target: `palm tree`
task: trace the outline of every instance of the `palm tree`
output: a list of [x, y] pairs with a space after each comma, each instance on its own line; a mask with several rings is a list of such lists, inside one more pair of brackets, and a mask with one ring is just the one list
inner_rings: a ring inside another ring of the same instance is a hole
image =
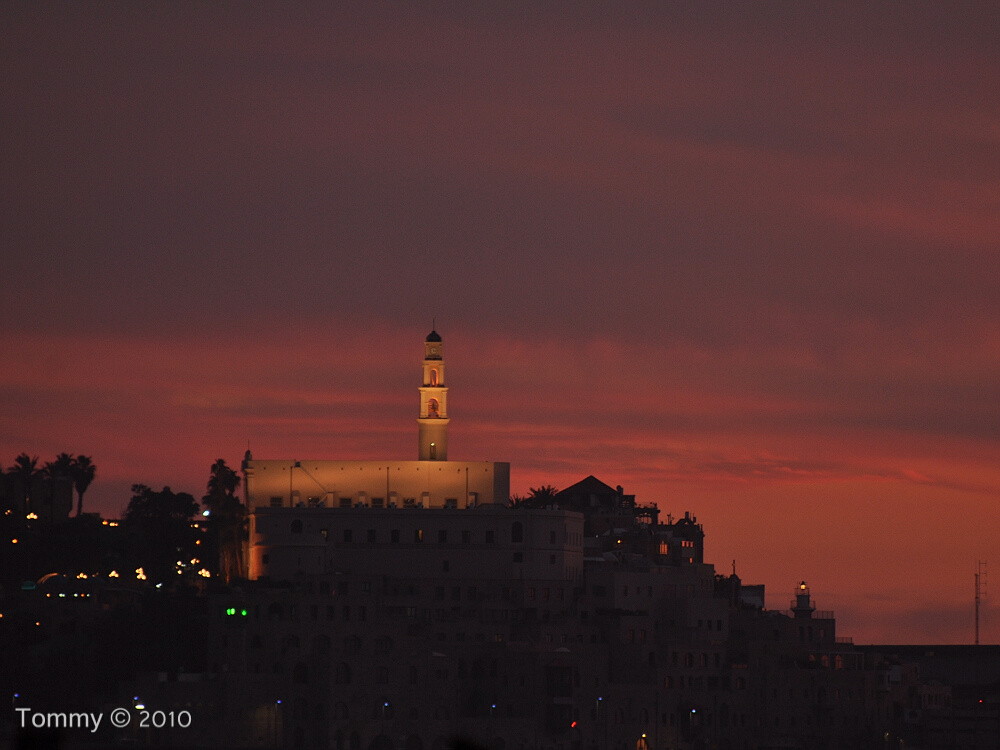
[[73, 455], [64, 452], [59, 454], [54, 461], [46, 462], [43, 467], [42, 471], [46, 476], [51, 478], [62, 477], [72, 477], [72, 469], [75, 460]]
[[96, 467], [92, 462], [91, 456], [79, 455], [72, 462], [70, 475], [73, 480], [75, 488], [78, 494], [77, 513], [78, 518], [82, 512], [82, 499], [84, 494], [96, 475]]
[[537, 488], [529, 488], [529, 499], [539, 502], [549, 501], [555, 498], [559, 491], [552, 485], [543, 485]]
[[245, 508], [236, 494], [241, 480], [236, 471], [226, 465], [224, 459], [218, 459], [211, 467], [207, 488], [207, 492], [202, 501], [209, 510], [209, 529], [219, 553], [219, 572], [227, 584], [242, 571], [242, 550], [244, 538], [245, 516]]
[[31, 489], [33, 481], [41, 472], [38, 468], [38, 456], [30, 457], [27, 453], [23, 452], [14, 459], [14, 465], [8, 471], [8, 475], [12, 476], [21, 487], [24, 513], [30, 512], [31, 496]]
[[214, 511], [213, 504], [222, 500], [233, 497], [240, 484], [240, 478], [236, 471], [227, 466], [224, 459], [218, 459], [210, 468], [210, 476], [207, 486], [207, 493], [202, 502]]

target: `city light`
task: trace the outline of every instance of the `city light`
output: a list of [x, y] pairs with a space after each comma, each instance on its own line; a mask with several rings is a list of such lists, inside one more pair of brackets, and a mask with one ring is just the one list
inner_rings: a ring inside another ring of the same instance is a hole
[[109, 574], [108, 578], [117, 578], [120, 576], [119, 575], [116, 570], [112, 570]]
[[26, 520], [37, 520], [38, 518], [37, 514], [36, 513], [32, 512], [26, 515]]
[[206, 569], [203, 568], [198, 571], [198, 575], [205, 578], [209, 578], [211, 576], [210, 572]]
[[147, 576], [146, 576], [142, 567], [140, 567], [135, 570], [137, 580], [147, 580]]

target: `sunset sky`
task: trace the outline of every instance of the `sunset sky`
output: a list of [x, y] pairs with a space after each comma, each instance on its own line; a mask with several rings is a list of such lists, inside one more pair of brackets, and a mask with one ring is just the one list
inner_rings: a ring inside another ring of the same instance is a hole
[[[220, 457], [237, 466], [249, 443], [256, 458], [416, 458], [421, 345], [435, 319], [448, 363], [451, 459], [511, 461], [513, 493], [545, 483], [561, 488], [591, 474], [675, 515], [691, 511], [706, 528], [706, 559], [768, 589], [768, 607], [785, 609], [798, 579], [808, 580], [818, 607], [836, 611], [839, 633], [862, 643], [972, 643], [975, 561], [987, 559], [1000, 580], [1000, 67], [995, 3], [866, 3], [670, 4], [545, 3], [473, 11], [466, 3], [250, 4], [4, 3], [0, 9], [0, 461], [5, 469], [22, 450], [48, 461], [61, 451], [91, 455], [99, 471], [84, 508], [117, 516], [137, 482], [203, 494], [210, 464]], [[983, 641], [1000, 641], [1000, 608], [987, 599]]]

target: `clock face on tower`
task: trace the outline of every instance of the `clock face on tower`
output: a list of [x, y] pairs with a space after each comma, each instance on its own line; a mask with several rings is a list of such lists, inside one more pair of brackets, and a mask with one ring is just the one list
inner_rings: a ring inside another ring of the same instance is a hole
[[431, 355], [432, 354], [438, 354], [438, 347], [434, 346], [430, 348]]

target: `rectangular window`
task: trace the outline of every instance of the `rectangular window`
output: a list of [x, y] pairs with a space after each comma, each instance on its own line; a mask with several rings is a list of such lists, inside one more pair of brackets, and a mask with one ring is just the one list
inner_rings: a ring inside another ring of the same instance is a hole
[[390, 533], [390, 537], [391, 543], [399, 543], [400, 539], [400, 533], [398, 529], [392, 529]]
[[485, 541], [488, 545], [494, 543], [494, 532], [491, 528], [490, 530], [486, 530], [485, 535]]
[[353, 534], [351, 529], [343, 529], [343, 543], [351, 543]]
[[423, 541], [423, 529], [414, 529], [414, 542], [419, 543]]
[[384, 498], [380, 497], [371, 497], [371, 508], [384, 508]]
[[274, 508], [283, 506], [283, 496], [272, 496], [270, 499], [270, 507]]
[[514, 552], [513, 555], [513, 562], [516, 563], [522, 563], [523, 561], [523, 554], [520, 552]]
[[341, 497], [339, 500], [339, 508], [352, 508], [352, 498], [349, 496], [346, 497]]
[[472, 535], [470, 530], [462, 530], [462, 542], [467, 544], [472, 542]]
[[457, 509], [457, 498], [446, 498], [445, 500], [444, 507], [447, 509]]
[[439, 529], [438, 534], [438, 543], [447, 543], [447, 529]]
[[376, 529], [367, 529], [367, 539], [368, 543], [376, 543]]

